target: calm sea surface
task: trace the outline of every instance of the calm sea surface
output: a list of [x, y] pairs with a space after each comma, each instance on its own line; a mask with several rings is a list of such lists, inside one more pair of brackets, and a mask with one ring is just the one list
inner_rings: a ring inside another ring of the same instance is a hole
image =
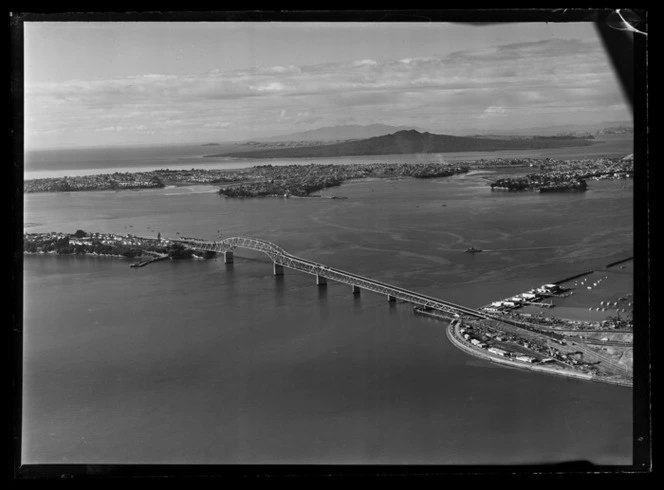
[[[411, 304], [388, 305], [385, 297], [366, 292], [354, 298], [349, 287], [330, 282], [325, 290], [315, 286], [314, 277], [287, 270], [283, 278], [273, 278], [270, 260], [260, 254], [237, 250], [235, 265], [224, 265], [222, 260], [160, 262], [141, 269], [129, 269], [130, 261], [117, 258], [26, 256], [24, 260], [24, 308], [23, 463], [263, 463], [520, 464], [585, 460], [600, 464], [632, 464], [632, 389], [508, 369], [472, 357], [449, 345], [444, 323], [413, 314]], [[485, 182], [496, 174], [473, 172], [466, 175], [430, 180], [367, 180], [350, 182], [321, 194], [348, 199], [225, 199], [206, 186], [134, 191], [28, 194], [25, 198], [25, 231], [90, 231], [207, 238], [252, 236], [270, 240], [296, 255], [473, 307], [632, 255], [632, 181], [592, 182], [587, 193], [554, 194], [490, 192]], [[492, 250], [488, 253], [464, 254], [469, 246]]]

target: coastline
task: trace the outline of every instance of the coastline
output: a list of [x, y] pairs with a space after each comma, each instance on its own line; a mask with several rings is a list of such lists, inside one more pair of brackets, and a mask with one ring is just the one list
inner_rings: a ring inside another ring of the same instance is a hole
[[470, 355], [481, 359], [519, 369], [528, 370], [547, 374], [574, 378], [586, 381], [596, 382], [600, 382], [632, 388], [634, 384], [619, 380], [615, 380], [594, 376], [590, 374], [582, 373], [561, 369], [557, 369], [508, 360], [497, 355], [493, 355], [483, 350], [475, 348], [463, 341], [458, 331], [460, 319], [454, 319], [446, 328], [446, 334], [448, 339], [454, 346]]
[[88, 253], [87, 252], [81, 253], [72, 253], [68, 254], [62, 253], [58, 253], [57, 251], [41, 252], [35, 252], [23, 251], [23, 255], [31, 255], [38, 256], [47, 255], [70, 256], [74, 256], [81, 257], [79, 256], [93, 257], [116, 258], [120, 258], [129, 260], [131, 259], [123, 255], [115, 254], [110, 254]]
[[[604, 179], [630, 178], [634, 166], [617, 159], [598, 158], [575, 160], [550, 160], [531, 158], [476, 160], [449, 162], [342, 162], [331, 164], [296, 164], [291, 161], [274, 165], [269, 160], [265, 164], [236, 168], [213, 169], [197, 168], [171, 170], [163, 169], [101, 173], [24, 180], [23, 194], [38, 193], [96, 191], [110, 191], [156, 189], [204, 184], [218, 186], [220, 194], [230, 197], [260, 197], [273, 194], [282, 196], [286, 194], [302, 196], [352, 180], [367, 178], [431, 178], [446, 177], [471, 171], [537, 168], [536, 183], [530, 182], [528, 186], [536, 190], [554, 192], [566, 192], [570, 190], [585, 190], [586, 184], [583, 180], [583, 189], [575, 189], [578, 180], [591, 175], [602, 175]], [[520, 182], [528, 177], [507, 177], [491, 183], [491, 190], [508, 190], [502, 187], [504, 181], [518, 187], [510, 190], [522, 190]], [[614, 169], [614, 165], [621, 165], [621, 169]]]

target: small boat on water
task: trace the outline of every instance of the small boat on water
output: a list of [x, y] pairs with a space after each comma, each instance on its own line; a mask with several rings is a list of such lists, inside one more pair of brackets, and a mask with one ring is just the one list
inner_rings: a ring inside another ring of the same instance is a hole
[[466, 248], [465, 253], [476, 253], [481, 252], [484, 250], [473, 247], [471, 247], [467, 249]]

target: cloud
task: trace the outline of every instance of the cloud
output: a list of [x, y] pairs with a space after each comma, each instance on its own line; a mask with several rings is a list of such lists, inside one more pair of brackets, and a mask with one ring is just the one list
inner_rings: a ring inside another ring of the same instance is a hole
[[341, 107], [377, 105], [394, 103], [397, 96], [388, 91], [361, 91], [357, 92], [332, 94], [326, 99], [330, 103]]
[[285, 90], [284, 84], [277, 81], [272, 81], [267, 83], [258, 85], [254, 87], [257, 92], [265, 93], [272, 92], [281, 92]]
[[124, 132], [128, 131], [139, 132], [150, 132], [150, 130], [147, 126], [143, 124], [138, 125], [124, 126], [120, 125], [112, 126], [108, 126], [96, 129], [95, 131], [100, 132]]
[[508, 111], [505, 107], [501, 106], [488, 106], [479, 117], [480, 119], [484, 119], [499, 116], [497, 117], [502, 117], [506, 115]]
[[[384, 90], [415, 90], [496, 86], [501, 87], [538, 84], [542, 86], [561, 84], [568, 86], [595, 84], [607, 82], [606, 63], [598, 46], [593, 50], [589, 44], [572, 40], [558, 40], [535, 43], [519, 43], [472, 52], [466, 51], [454, 53], [446, 57], [411, 58], [392, 61], [364, 59], [348, 63], [332, 63], [300, 67], [290, 66], [277, 66], [258, 69], [223, 72], [214, 70], [199, 76], [183, 76], [151, 74], [120, 79], [35, 84], [27, 86], [26, 97], [53, 102], [58, 100], [85, 105], [109, 105], [151, 101], [163, 105], [173, 100], [190, 102], [197, 100], [234, 100], [275, 95], [298, 96]], [[370, 72], [355, 68], [370, 67]]]
[[232, 126], [232, 123], [228, 122], [223, 122], [217, 121], [215, 122], [211, 122], [205, 123], [204, 122], [203, 127], [208, 128], [214, 128], [223, 129]]
[[485, 110], [484, 112], [488, 114], [503, 114], [507, 112], [505, 108], [502, 106], [491, 106], [486, 109]]
[[[230, 135], [249, 127], [268, 132], [281, 129], [280, 124], [304, 125], [319, 121], [334, 124], [348, 117], [375, 121], [418, 117], [443, 120], [505, 120], [508, 116], [522, 118], [581, 109], [624, 104], [616, 79], [600, 44], [571, 39], [553, 39], [545, 41], [500, 45], [478, 50], [458, 51], [449, 55], [387, 60], [362, 59], [351, 61], [298, 66], [284, 65], [229, 71], [214, 70], [198, 75], [149, 74], [103, 80], [75, 80], [34, 84], [26, 83], [25, 98], [26, 128], [33, 133], [56, 130], [73, 134], [87, 132], [110, 135], [138, 131], [153, 131], [166, 137], [179, 131], [214, 130], [226, 129]], [[362, 112], [347, 114], [354, 108], [362, 108]]]
[[370, 59], [364, 59], [362, 60], [356, 61], [352, 63], [352, 66], [355, 67], [378, 66], [378, 62], [374, 60]]

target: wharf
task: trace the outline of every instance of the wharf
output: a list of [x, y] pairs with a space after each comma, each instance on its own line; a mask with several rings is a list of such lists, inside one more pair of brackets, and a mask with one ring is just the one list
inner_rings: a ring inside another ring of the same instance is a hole
[[531, 302], [526, 301], [522, 303], [525, 305], [538, 307], [545, 308], [551, 308], [555, 306], [551, 303]]
[[169, 257], [167, 256], [161, 256], [159, 257], [158, 257], [136, 263], [133, 263], [129, 266], [133, 268], [138, 268], [143, 267], [151, 263], [158, 261], [169, 259]]
[[414, 307], [413, 310], [415, 314], [433, 317], [434, 318], [447, 321], [456, 319], [457, 318], [450, 314], [445, 314], [437, 310], [433, 311], [426, 309], [423, 307]]
[[553, 284], [561, 284], [590, 274], [596, 271], [592, 270], [588, 270], [588, 271], [568, 277], [564, 279], [553, 282]]
[[633, 260], [634, 257], [632, 256], [628, 257], [628, 258], [613, 262], [605, 266], [607, 268], [609, 268], [627, 262], [631, 260]]

